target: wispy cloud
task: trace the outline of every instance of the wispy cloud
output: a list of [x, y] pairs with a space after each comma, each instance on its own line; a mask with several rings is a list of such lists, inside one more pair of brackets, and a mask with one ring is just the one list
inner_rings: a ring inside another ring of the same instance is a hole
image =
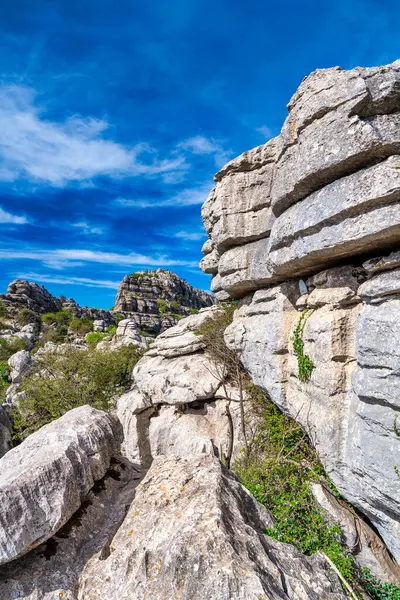
[[198, 241], [204, 238], [205, 238], [205, 232], [196, 232], [184, 231], [180, 231], [176, 233], [175, 233], [174, 237], [185, 240], [186, 241]]
[[268, 140], [275, 136], [274, 135], [273, 131], [269, 126], [265, 125], [259, 127], [255, 130], [259, 133], [267, 140]]
[[93, 263], [119, 265], [126, 265], [127, 267], [140, 266], [154, 266], [158, 267], [171, 266], [180, 266], [191, 267], [197, 265], [197, 261], [193, 261], [177, 260], [166, 255], [158, 255], [152, 256], [135, 253], [122, 254], [111, 252], [94, 251], [81, 249], [57, 249], [53, 250], [27, 249], [22, 250], [10, 249], [0, 249], [0, 260], [10, 261], [15, 260], [31, 260], [38, 261], [52, 268], [62, 268], [74, 266], [80, 266], [86, 263]]
[[213, 138], [208, 138], [199, 135], [186, 139], [177, 146], [196, 155], [213, 155], [216, 166], [219, 167], [223, 166], [232, 156], [232, 151], [224, 149], [221, 141]]
[[15, 278], [29, 280], [35, 282], [68, 285], [78, 285], [88, 287], [118, 289], [121, 281], [101, 280], [97, 280], [89, 278], [71, 277], [63, 277], [43, 274], [31, 272], [24, 272], [16, 274]]
[[170, 158], [160, 159], [155, 150], [143, 142], [132, 146], [125, 146], [106, 138], [105, 133], [109, 126], [106, 121], [92, 118], [72, 117], [63, 122], [46, 120], [44, 110], [35, 105], [35, 91], [21, 86], [2, 86], [0, 88], [0, 129], [2, 133], [0, 144], [0, 159], [2, 163], [0, 170], [0, 181], [13, 181], [23, 177], [55, 186], [62, 186], [68, 183], [86, 182], [98, 176], [106, 176], [117, 178], [124, 176], [139, 176], [171, 175], [187, 168], [184, 157], [176, 154]]
[[27, 224], [29, 219], [25, 216], [21, 216], [10, 213], [6, 211], [0, 207], [0, 223], [5, 224], [13, 224], [20, 225]]
[[90, 224], [85, 221], [80, 221], [82, 222], [73, 223], [72, 226], [76, 228], [86, 235], [101, 235], [105, 233], [106, 229], [105, 227], [97, 226]]
[[211, 187], [209, 182], [198, 187], [190, 188], [186, 188], [171, 197], [160, 200], [148, 199], [136, 199], [120, 197], [115, 199], [114, 203], [120, 206], [139, 208], [164, 207], [172, 206], [176, 207], [198, 205], [203, 204], [209, 194]]

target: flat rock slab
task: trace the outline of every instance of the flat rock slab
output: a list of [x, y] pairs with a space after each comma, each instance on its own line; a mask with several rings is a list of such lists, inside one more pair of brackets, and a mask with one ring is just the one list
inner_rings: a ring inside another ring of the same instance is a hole
[[45, 426], [30, 436], [21, 444], [7, 453], [0, 461], [0, 564], [6, 563], [25, 553], [53, 536], [69, 519], [80, 506], [85, 497], [96, 481], [102, 478], [108, 469], [112, 455], [121, 442], [122, 432], [120, 425], [116, 418], [88, 406], [83, 406], [70, 411], [59, 419]]
[[110, 545], [110, 556], [105, 560], [91, 559], [81, 578], [78, 600], [192, 600], [196, 598], [204, 600], [277, 600], [291, 599], [306, 600], [345, 600], [337, 576], [331, 572], [322, 556], [306, 557], [289, 545], [278, 542], [264, 535], [263, 529], [272, 523], [270, 515], [241, 485], [232, 473], [225, 469], [217, 459], [208, 455], [192, 455], [184, 458], [162, 457], [156, 459], [145, 479], [140, 485], [126, 518]]

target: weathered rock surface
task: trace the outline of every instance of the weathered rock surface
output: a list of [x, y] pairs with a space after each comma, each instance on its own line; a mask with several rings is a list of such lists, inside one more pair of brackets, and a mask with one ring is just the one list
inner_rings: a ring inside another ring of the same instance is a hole
[[25, 350], [21, 350], [11, 356], [8, 363], [11, 368], [10, 374], [11, 382], [15, 384], [16, 383], [20, 383], [23, 375], [28, 371], [29, 365], [31, 361], [31, 356], [29, 351]]
[[195, 334], [206, 320], [212, 317], [217, 308], [212, 307], [182, 320], [175, 326], [158, 336], [150, 349], [136, 365], [133, 372], [133, 389], [119, 399], [117, 413], [125, 431], [122, 451], [129, 459], [149, 467], [153, 458], [160, 454], [171, 454], [181, 456], [190, 453], [204, 452], [214, 454], [223, 459], [227, 459], [231, 442], [233, 457], [244, 444], [240, 429], [239, 402], [237, 391], [233, 386], [225, 385], [225, 374], [218, 369], [207, 354], [201, 336]]
[[68, 412], [62, 417], [31, 435], [21, 444], [7, 453], [0, 461], [0, 564], [8, 562], [27, 552], [52, 537], [69, 519], [79, 507], [94, 484], [105, 475], [110, 463], [111, 457], [121, 441], [121, 429], [115, 418], [88, 406], [84, 406]]
[[9, 417], [7, 410], [3, 407], [0, 406], [0, 458], [6, 454], [12, 447], [12, 424]]
[[[256, 384], [266, 391], [274, 402], [298, 421], [309, 434], [329, 475], [343, 495], [370, 519], [395, 557], [400, 558], [399, 504], [400, 482], [394, 467], [399, 464], [400, 440], [395, 431], [395, 420], [400, 408], [399, 400], [400, 380], [399, 346], [400, 296], [379, 296], [380, 304], [363, 303], [357, 292], [373, 282], [380, 274], [365, 282], [366, 274], [361, 267], [348, 266], [325, 271], [307, 280], [308, 295], [300, 297], [298, 281], [291, 281], [268, 289], [260, 290], [244, 299], [225, 335], [228, 345], [240, 353], [243, 363]], [[304, 352], [310, 357], [314, 366], [309, 382], [299, 382], [297, 359], [293, 352], [292, 334], [301, 317], [296, 305], [309, 309], [303, 332]]]
[[104, 558], [110, 553], [109, 544], [126, 514], [126, 510], [132, 501], [140, 476], [139, 471], [125, 460], [113, 458], [109, 467], [105, 474], [88, 493], [80, 507], [63, 527], [49, 540], [16, 560], [0, 567], [0, 597], [4, 600], [22, 599], [27, 600], [76, 600], [77, 596], [80, 576], [88, 560], [97, 553]]
[[269, 514], [243, 489], [234, 476], [213, 457], [205, 455], [195, 455], [184, 458], [162, 457], [155, 460], [149, 472], [139, 488], [125, 520], [110, 545], [111, 555], [105, 560], [91, 559], [82, 576], [78, 600], [120, 600], [124, 598], [170, 600], [188, 600], [194, 598], [213, 600], [248, 600], [297, 598], [303, 600], [344, 600], [339, 581], [329, 570], [323, 558], [317, 555], [307, 559], [291, 546], [274, 541], [263, 534], [264, 527], [272, 522]]
[[369, 525], [361, 519], [354, 509], [345, 502], [335, 497], [326, 486], [315, 483], [312, 486], [313, 495], [320, 506], [326, 511], [328, 523], [340, 526], [343, 542], [354, 558], [359, 568], [367, 568], [378, 580], [390, 582], [394, 584], [398, 583], [400, 579], [400, 567], [390, 555], [384, 543]]
[[6, 294], [0, 294], [0, 298], [6, 305], [13, 304], [17, 305], [20, 308], [28, 308], [33, 311], [39, 313], [55, 312], [61, 309], [61, 301], [57, 298], [51, 295], [43, 286], [24, 280], [15, 280], [9, 284]]
[[201, 211], [209, 238], [201, 268], [219, 278], [213, 288], [220, 298], [225, 293], [237, 298], [266, 285], [297, 276], [309, 275], [328, 266], [333, 266], [337, 260], [369, 252], [373, 249], [392, 247], [400, 243], [400, 60], [390, 65], [368, 69], [358, 68], [346, 72], [338, 68], [317, 70], [304, 79], [289, 104], [289, 113], [279, 136], [262, 146], [246, 152], [226, 165], [215, 177], [216, 184]]
[[116, 299], [115, 306], [115, 311], [142, 313], [156, 315], [161, 314], [157, 300], [165, 300], [166, 312], [187, 315], [190, 308], [198, 309], [213, 305], [213, 298], [205, 292], [196, 289], [172, 272], [158, 269], [154, 271], [140, 272], [125, 276], [119, 288]]

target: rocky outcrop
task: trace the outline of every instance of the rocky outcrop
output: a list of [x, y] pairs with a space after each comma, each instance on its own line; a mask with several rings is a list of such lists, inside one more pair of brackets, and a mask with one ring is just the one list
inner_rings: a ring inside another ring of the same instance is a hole
[[254, 600], [262, 598], [281, 600], [295, 597], [302, 600], [344, 600], [345, 596], [335, 575], [331, 573], [324, 559], [318, 555], [306, 558], [292, 547], [266, 537], [263, 532], [266, 525], [271, 524], [271, 517], [221, 464], [216, 458], [204, 454], [184, 457], [161, 457], [155, 460], [149, 472], [139, 488], [125, 520], [110, 545], [111, 554], [106, 560], [92, 559], [82, 575], [78, 600], [120, 600], [126, 596], [140, 600], [155, 598], [161, 600], [199, 598], [214, 600]]
[[[266, 391], [274, 402], [298, 421], [308, 432], [330, 476], [342, 494], [368, 517], [378, 530], [394, 555], [399, 559], [400, 483], [395, 468], [399, 461], [400, 440], [396, 433], [396, 415], [399, 411], [398, 394], [400, 387], [399, 339], [400, 302], [395, 295], [362, 298], [362, 290], [382, 289], [372, 283], [379, 274], [366, 281], [367, 272], [362, 268], [349, 266], [332, 269], [309, 278], [306, 282], [310, 294], [301, 296], [298, 281], [292, 281], [256, 292], [244, 299], [225, 335], [228, 345], [239, 352], [244, 365], [257, 385]], [[293, 350], [292, 336], [304, 309], [308, 309], [303, 332], [304, 350], [314, 365], [309, 381], [301, 382], [298, 375], [298, 361]]]
[[140, 474], [134, 466], [120, 458], [112, 458], [110, 465], [105, 474], [90, 490], [79, 508], [62, 528], [57, 531], [55, 535], [39, 546], [7, 564], [0, 566], [0, 597], [4, 600], [13, 600], [17, 598], [27, 600], [76, 600], [77, 596], [80, 576], [88, 561], [98, 552], [101, 559], [108, 556], [110, 542], [125, 517], [127, 507], [132, 502], [136, 487], [140, 480]]
[[0, 407], [0, 458], [6, 454], [12, 447], [12, 424], [8, 412], [5, 407]]
[[[289, 103], [289, 113], [280, 135], [263, 146], [247, 152], [229, 163], [215, 176], [216, 185], [203, 207], [203, 219], [210, 239], [205, 245], [204, 270], [214, 274], [212, 286], [218, 298], [242, 298], [226, 336], [227, 345], [238, 351], [252, 379], [286, 412], [299, 421], [310, 436], [328, 472], [342, 494], [371, 520], [396, 558], [400, 560], [400, 482], [398, 471], [400, 442], [396, 421], [399, 410], [400, 368], [399, 360], [400, 274], [400, 61], [383, 67], [345, 71], [338, 68], [319, 70], [306, 77]], [[297, 357], [293, 353], [292, 337], [304, 309], [308, 310], [304, 319], [303, 342], [314, 367], [308, 382], [299, 380]], [[309, 294], [300, 295], [301, 276], [305, 279]]]
[[86, 406], [69, 411], [58, 420], [44, 427], [27, 438], [22, 444], [11, 450], [1, 459], [0, 472], [0, 494], [1, 502], [0, 525], [0, 564], [8, 562], [27, 552], [52, 537], [70, 518], [81, 505], [90, 489], [94, 486], [95, 482], [104, 476], [109, 466], [111, 458], [121, 440], [121, 431], [116, 420], [107, 414]]
[[225, 374], [218, 369], [205, 351], [205, 346], [197, 331], [207, 319], [212, 318], [217, 308], [212, 307], [182, 320], [175, 326], [158, 336], [150, 349], [136, 365], [133, 372], [133, 389], [119, 399], [117, 413], [124, 430], [124, 441], [121, 449], [127, 458], [148, 467], [155, 456], [162, 454], [171, 454], [179, 456], [203, 452], [214, 454], [224, 460], [233, 452], [233, 456], [244, 446], [240, 426], [240, 409], [237, 389], [225, 381]]
[[400, 242], [400, 111], [400, 60], [391, 65], [367, 69], [361, 68], [346, 72], [338, 68], [319, 70], [306, 77], [289, 103], [289, 114], [278, 137], [228, 163], [215, 177], [216, 185], [203, 207], [202, 216], [210, 240], [202, 248], [206, 255], [201, 264], [204, 271], [215, 275], [213, 288], [219, 297], [240, 297], [267, 284], [281, 281], [294, 276], [307, 275], [334, 264], [337, 260], [385, 247], [390, 248]]
[[27, 308], [33, 311], [41, 314], [49, 312], [55, 312], [61, 309], [61, 301], [57, 298], [51, 295], [44, 287], [32, 282], [24, 280], [14, 280], [9, 285], [6, 294], [0, 294], [0, 300], [4, 302], [6, 306], [10, 305], [19, 308]]
[[[211, 306], [214, 302], [213, 298], [205, 292], [196, 289], [172, 272], [161, 269], [153, 271], [139, 272], [125, 276], [118, 290], [115, 306], [115, 311], [141, 313], [155, 315], [169, 314], [188, 315], [190, 309], [199, 309]], [[159, 301], [163, 301], [161, 307]]]

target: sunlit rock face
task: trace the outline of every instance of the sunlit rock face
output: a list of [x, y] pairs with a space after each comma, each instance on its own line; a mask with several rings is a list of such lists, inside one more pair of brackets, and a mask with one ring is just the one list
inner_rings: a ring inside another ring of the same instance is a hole
[[160, 600], [206, 598], [210, 600], [255, 600], [266, 598], [273, 600], [295, 598], [302, 600], [344, 600], [345, 596], [336, 577], [321, 556], [305, 557], [289, 545], [278, 542], [264, 535], [263, 530], [272, 521], [268, 512], [243, 488], [232, 474], [214, 457], [204, 454], [183, 457], [162, 456], [156, 459], [140, 487], [124, 521], [111, 544], [109, 557], [105, 560], [93, 559], [82, 574], [78, 599], [83, 600], [120, 600], [127, 597], [142, 600], [153, 598]]
[[[201, 267], [214, 275], [212, 284], [217, 297], [241, 299], [233, 323], [226, 332], [226, 342], [238, 351], [253, 380], [282, 408], [299, 421], [313, 439], [327, 471], [344, 496], [367, 515], [399, 561], [400, 557], [400, 480], [394, 468], [400, 463], [400, 440], [396, 420], [400, 407], [400, 60], [390, 65], [346, 71], [336, 68], [319, 70], [306, 77], [288, 104], [289, 113], [280, 134], [265, 145], [249, 151], [229, 163], [215, 176], [216, 185], [203, 207], [203, 219], [209, 237]], [[308, 309], [303, 335], [305, 350], [314, 365], [309, 381], [299, 381], [297, 357], [293, 354], [293, 333], [304, 309]]]
[[306, 77], [288, 104], [289, 113], [279, 136], [262, 146], [246, 152], [226, 165], [215, 177], [216, 184], [201, 211], [209, 239], [203, 249], [206, 255], [201, 264], [204, 271], [213, 274], [219, 281], [214, 286], [216, 294], [240, 297], [265, 285], [299, 275], [306, 275], [334, 264], [338, 260], [369, 252], [372, 248], [391, 248], [400, 242], [400, 110], [400, 60], [387, 66], [347, 71], [337, 68], [318, 70]]

